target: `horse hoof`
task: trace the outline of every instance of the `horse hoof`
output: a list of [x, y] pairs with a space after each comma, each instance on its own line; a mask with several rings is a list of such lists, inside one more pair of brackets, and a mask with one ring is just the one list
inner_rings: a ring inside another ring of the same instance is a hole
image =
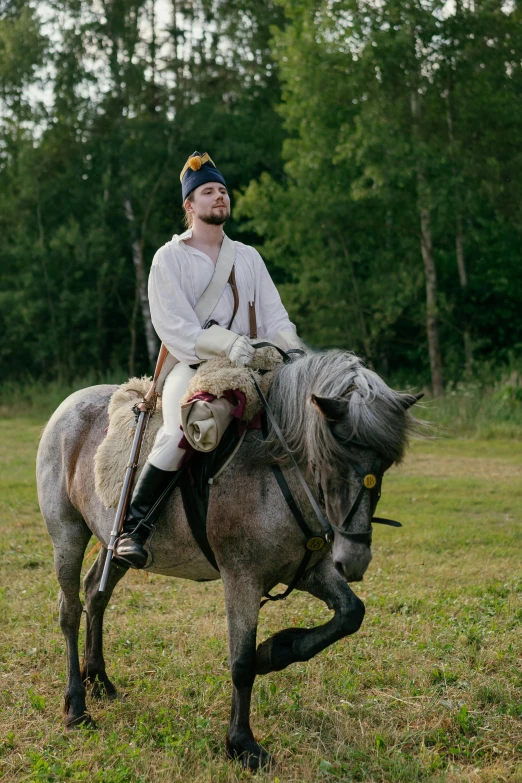
[[301, 660], [305, 660], [293, 648], [294, 643], [304, 637], [309, 633], [309, 629], [297, 628], [282, 630], [258, 645], [256, 653], [256, 674], [264, 674], [275, 671], [279, 671], [285, 668], [292, 663]]
[[112, 683], [108, 680], [106, 682], [97, 680], [93, 683], [91, 691], [91, 697], [98, 700], [105, 699], [112, 701], [116, 700], [118, 696], [117, 690]]
[[86, 712], [79, 716], [70, 718], [71, 717], [66, 716], [65, 721], [65, 728], [68, 730], [72, 730], [77, 729], [81, 727], [92, 729], [96, 729], [97, 727], [94, 719]]
[[257, 743], [253, 741], [244, 744], [238, 743], [233, 743], [227, 736], [226, 746], [227, 754], [229, 758], [240, 761], [243, 769], [254, 772], [260, 769], [273, 769], [276, 765], [275, 758]]
[[95, 670], [84, 668], [81, 673], [81, 678], [83, 683], [86, 688], [91, 687], [90, 693], [91, 697], [98, 700], [105, 699], [112, 701], [116, 699], [118, 695], [117, 690], [104, 671], [100, 673]]

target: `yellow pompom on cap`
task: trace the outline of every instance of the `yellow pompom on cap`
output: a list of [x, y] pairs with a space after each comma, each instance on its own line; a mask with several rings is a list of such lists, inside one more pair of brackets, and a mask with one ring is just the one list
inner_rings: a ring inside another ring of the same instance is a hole
[[200, 170], [203, 164], [202, 159], [202, 157], [198, 155], [194, 156], [191, 156], [188, 161], [188, 164], [190, 168], [194, 171], [196, 171]]

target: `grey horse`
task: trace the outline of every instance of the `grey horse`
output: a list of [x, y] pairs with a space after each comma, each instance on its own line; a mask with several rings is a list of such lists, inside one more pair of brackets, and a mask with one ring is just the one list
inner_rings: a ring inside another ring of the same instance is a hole
[[[306, 539], [290, 511], [270, 468], [275, 461], [281, 465], [307, 523], [319, 536], [322, 532], [284, 450], [271, 428], [265, 441], [255, 430], [248, 433], [238, 454], [211, 490], [208, 512], [208, 535], [220, 572], [207, 561], [191, 534], [178, 491], [158, 521], [154, 542], [154, 573], [200, 581], [222, 578], [224, 585], [229, 638], [229, 661], [233, 686], [231, 714], [226, 741], [227, 752], [250, 770], [271, 763], [273, 758], [256, 742], [250, 727], [251, 692], [256, 675], [281, 670], [293, 662], [306, 661], [336, 641], [359, 630], [366, 608], [347, 583], [361, 580], [371, 560], [371, 521], [377, 499], [373, 493], [361, 491], [361, 474], [372, 472], [377, 457], [383, 470], [400, 461], [417, 422], [408, 410], [417, 398], [391, 390], [380, 377], [349, 352], [336, 350], [306, 356], [279, 368], [270, 390], [270, 404], [293, 454], [316, 497], [320, 499], [334, 531], [333, 542], [314, 554], [297, 588], [323, 600], [334, 615], [326, 624], [312, 628], [292, 628], [280, 631], [255, 647], [261, 597], [279, 583], [289, 584], [303, 559]], [[86, 705], [86, 685], [92, 685], [92, 696], [116, 697], [116, 689], [107, 676], [102, 646], [103, 616], [113, 591], [128, 569], [113, 561], [105, 593], [98, 590], [115, 512], [104, 507], [94, 488], [94, 455], [108, 424], [107, 407], [116, 386], [101, 385], [79, 390], [64, 401], [54, 413], [43, 432], [37, 458], [37, 482], [40, 507], [54, 545], [54, 562], [59, 585], [59, 617], [67, 648], [67, 679], [65, 693], [65, 723], [69, 727], [92, 723]], [[79, 597], [81, 568], [86, 547], [93, 534], [103, 546], [84, 580], [87, 625], [83, 663], [79, 661], [78, 636], [83, 607]], [[343, 535], [343, 526], [349, 517], [350, 537]]]

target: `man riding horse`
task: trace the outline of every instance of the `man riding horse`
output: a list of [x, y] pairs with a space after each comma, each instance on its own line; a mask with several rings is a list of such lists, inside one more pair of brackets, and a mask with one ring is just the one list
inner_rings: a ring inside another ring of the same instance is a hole
[[[231, 242], [223, 232], [223, 226], [230, 215], [230, 199], [224, 178], [207, 153], [194, 152], [188, 159], [180, 175], [187, 231], [174, 237], [156, 252], [152, 265], [148, 286], [151, 317], [157, 334], [168, 349], [173, 367], [165, 379], [162, 393], [164, 421], [134, 490], [122, 531], [115, 549], [115, 557], [134, 568], [143, 568], [148, 560], [144, 546], [155, 522], [155, 504], [188, 454], [180, 444], [182, 439], [180, 402], [200, 362], [219, 356], [226, 356], [237, 367], [246, 366], [255, 352], [249, 338], [262, 337], [285, 349], [302, 348], [302, 344], [260, 255], [255, 249], [240, 242]], [[235, 252], [232, 270], [208, 319], [202, 325], [195, 310], [197, 303], [215, 280], [218, 262], [226, 241], [228, 252]]]

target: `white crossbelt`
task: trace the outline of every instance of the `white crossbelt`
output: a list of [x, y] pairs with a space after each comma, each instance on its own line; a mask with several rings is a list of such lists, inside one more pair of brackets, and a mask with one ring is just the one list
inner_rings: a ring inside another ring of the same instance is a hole
[[[195, 305], [194, 311], [202, 327], [206, 323], [221, 298], [229, 279], [235, 260], [235, 243], [224, 234], [223, 240], [211, 280]], [[160, 394], [166, 378], [178, 361], [170, 352], [166, 358], [157, 383], [157, 390]]]

